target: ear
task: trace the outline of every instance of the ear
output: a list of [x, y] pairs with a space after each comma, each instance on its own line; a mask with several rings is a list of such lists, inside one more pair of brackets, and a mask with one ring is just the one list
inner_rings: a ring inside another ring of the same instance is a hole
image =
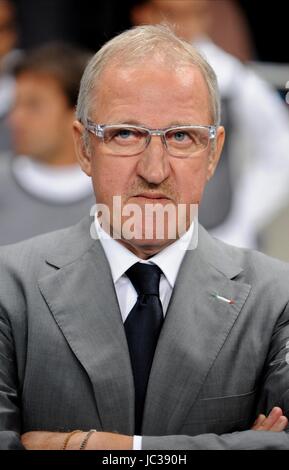
[[83, 138], [84, 134], [84, 126], [77, 120], [73, 122], [73, 135], [76, 153], [78, 161], [83, 171], [89, 176], [91, 176], [91, 156], [89, 151], [88, 150]]
[[211, 151], [210, 156], [209, 154], [209, 159], [207, 171], [207, 181], [209, 181], [213, 175], [217, 166], [218, 162], [220, 158], [224, 143], [225, 139], [225, 131], [224, 127], [220, 126], [219, 126], [217, 130], [216, 140], [215, 141], [215, 145]]

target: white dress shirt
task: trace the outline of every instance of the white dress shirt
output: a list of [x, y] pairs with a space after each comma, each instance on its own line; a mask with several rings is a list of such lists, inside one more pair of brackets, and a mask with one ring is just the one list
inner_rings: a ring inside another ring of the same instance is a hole
[[[124, 322], [137, 300], [137, 293], [131, 282], [125, 273], [133, 265], [138, 262], [157, 265], [162, 271], [159, 291], [164, 315], [166, 314], [171, 296], [179, 270], [187, 249], [194, 249], [197, 244], [196, 232], [194, 228], [196, 224], [196, 219], [191, 225], [188, 231], [180, 238], [148, 260], [144, 260], [139, 258], [116, 240], [110, 237], [101, 227], [96, 218], [95, 225], [97, 235], [103, 248], [109, 264], [123, 321]], [[141, 450], [142, 436], [134, 436], [133, 441], [133, 450]]]

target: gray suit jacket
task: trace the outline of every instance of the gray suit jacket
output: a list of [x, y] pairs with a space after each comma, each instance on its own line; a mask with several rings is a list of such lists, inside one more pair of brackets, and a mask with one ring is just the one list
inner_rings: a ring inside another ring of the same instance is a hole
[[[274, 405], [279, 405], [288, 416], [289, 410], [289, 266], [258, 253], [231, 247], [212, 238], [200, 227], [198, 249], [187, 252], [181, 267], [157, 347], [148, 386], [142, 430], [144, 449], [289, 449], [289, 436], [285, 431], [280, 433], [248, 431], [258, 412], [268, 413]], [[88, 217], [75, 226], [0, 249], [0, 449], [21, 449], [19, 434], [33, 430], [64, 431], [93, 428], [132, 435], [134, 431], [134, 386], [126, 338], [110, 270], [100, 243], [91, 239], [88, 231], [91, 221]], [[213, 297], [214, 293], [234, 301], [230, 304]]]

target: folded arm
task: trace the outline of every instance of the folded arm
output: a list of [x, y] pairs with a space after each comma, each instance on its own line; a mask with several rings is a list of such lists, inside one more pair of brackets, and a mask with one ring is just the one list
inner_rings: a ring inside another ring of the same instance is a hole
[[[29, 450], [58, 450], [62, 449], [65, 442], [67, 442], [66, 450], [78, 450], [87, 435], [87, 432], [75, 431], [72, 433], [64, 433], [42, 432], [31, 432], [25, 433], [22, 437], [22, 444]], [[130, 436], [119, 435], [114, 433], [94, 432], [89, 438], [85, 450], [129, 450], [133, 449], [133, 438]], [[279, 433], [285, 429], [288, 424], [288, 420], [282, 413], [281, 408], [275, 407], [267, 417], [263, 415], [259, 415], [252, 428], [255, 431], [260, 431], [274, 433]], [[153, 443], [157, 438], [151, 438]], [[186, 439], [195, 439], [189, 437]]]

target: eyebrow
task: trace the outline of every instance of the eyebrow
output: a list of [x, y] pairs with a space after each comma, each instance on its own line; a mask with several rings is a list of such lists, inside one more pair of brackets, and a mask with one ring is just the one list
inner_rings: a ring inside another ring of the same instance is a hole
[[[150, 128], [145, 124], [136, 120], [117, 120], [117, 121], [110, 125], [116, 124], [117, 125], [125, 125], [125, 124], [138, 126], [146, 128]], [[194, 125], [190, 122], [191, 123], [180, 121], [174, 121], [172, 122], [171, 122], [163, 128], [177, 127], [182, 126], [187, 126]]]

